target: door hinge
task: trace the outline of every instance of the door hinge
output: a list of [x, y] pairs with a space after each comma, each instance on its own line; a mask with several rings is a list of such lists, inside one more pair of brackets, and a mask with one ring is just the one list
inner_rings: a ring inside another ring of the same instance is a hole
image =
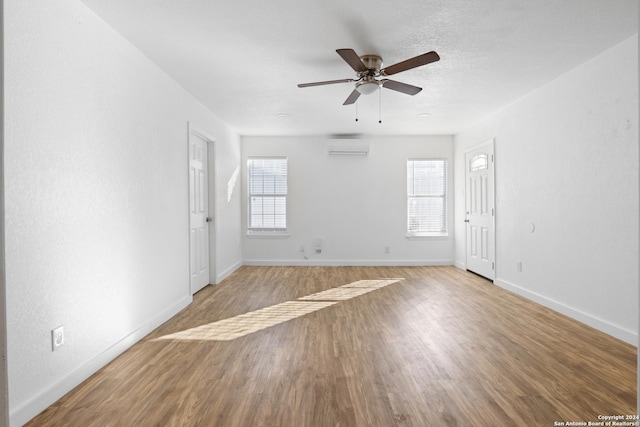
[[495, 264], [496, 263], [492, 262], [492, 270], [495, 270]]

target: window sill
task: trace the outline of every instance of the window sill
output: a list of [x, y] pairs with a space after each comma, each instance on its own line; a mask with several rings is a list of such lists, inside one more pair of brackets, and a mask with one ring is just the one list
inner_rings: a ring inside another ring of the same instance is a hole
[[280, 231], [276, 232], [264, 231], [256, 231], [252, 232], [250, 231], [246, 233], [248, 238], [254, 238], [263, 239], [261, 238], [270, 239], [282, 239], [289, 238], [289, 233], [285, 231], [284, 232]]
[[409, 240], [440, 240], [444, 241], [449, 239], [448, 233], [425, 233], [421, 234], [407, 234], [406, 237]]

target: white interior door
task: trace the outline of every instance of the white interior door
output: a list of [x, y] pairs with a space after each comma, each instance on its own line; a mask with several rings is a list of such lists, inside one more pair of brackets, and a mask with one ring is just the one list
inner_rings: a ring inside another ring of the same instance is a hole
[[495, 204], [494, 171], [494, 150], [492, 140], [465, 153], [466, 201], [466, 268], [491, 280], [495, 280]]
[[189, 192], [190, 214], [190, 284], [192, 295], [209, 283], [209, 224], [211, 220], [208, 215], [208, 198], [207, 141], [190, 131], [189, 138]]

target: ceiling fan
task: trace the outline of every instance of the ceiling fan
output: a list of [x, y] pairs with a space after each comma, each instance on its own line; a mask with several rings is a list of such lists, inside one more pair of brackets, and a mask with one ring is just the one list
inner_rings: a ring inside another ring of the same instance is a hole
[[438, 61], [440, 58], [436, 52], [432, 51], [403, 61], [395, 64], [388, 67], [382, 68], [382, 57], [377, 55], [366, 55], [360, 56], [352, 49], [337, 49], [336, 51], [348, 65], [350, 65], [357, 74], [357, 78], [353, 79], [348, 79], [324, 81], [298, 84], [299, 88], [341, 83], [348, 83], [355, 82], [355, 88], [342, 105], [349, 105], [355, 103], [361, 94], [369, 94], [382, 87], [410, 95], [415, 95], [420, 92], [423, 88], [384, 78], [385, 77]]

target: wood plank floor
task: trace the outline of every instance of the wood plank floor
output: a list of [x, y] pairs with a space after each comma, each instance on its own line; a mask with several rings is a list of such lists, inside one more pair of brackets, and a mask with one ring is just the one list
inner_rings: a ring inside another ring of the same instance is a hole
[[[194, 303], [32, 420], [27, 426], [314, 426], [415, 426], [555, 426], [554, 422], [598, 421], [598, 415], [636, 414], [636, 348], [508, 292], [472, 274], [450, 267], [254, 267], [244, 266], [219, 285], [206, 287], [194, 297]], [[190, 329], [300, 298], [363, 279], [405, 278], [399, 281], [278, 324], [231, 340], [165, 338], [169, 334], [182, 333], [188, 338]]]

